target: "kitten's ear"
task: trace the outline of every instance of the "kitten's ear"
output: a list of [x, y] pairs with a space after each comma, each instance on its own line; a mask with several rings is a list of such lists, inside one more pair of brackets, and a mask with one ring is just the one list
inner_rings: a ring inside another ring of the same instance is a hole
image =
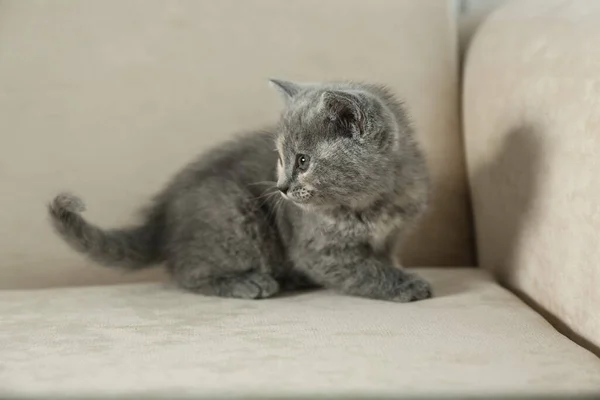
[[350, 93], [339, 91], [325, 91], [321, 97], [321, 106], [327, 114], [329, 119], [337, 125], [341, 129], [343, 134], [354, 136], [362, 136], [364, 132], [364, 127], [365, 117], [361, 105], [360, 99], [356, 96]]
[[275, 79], [269, 79], [271, 86], [278, 90], [283, 96], [286, 102], [293, 98], [301, 89], [301, 85], [293, 82]]

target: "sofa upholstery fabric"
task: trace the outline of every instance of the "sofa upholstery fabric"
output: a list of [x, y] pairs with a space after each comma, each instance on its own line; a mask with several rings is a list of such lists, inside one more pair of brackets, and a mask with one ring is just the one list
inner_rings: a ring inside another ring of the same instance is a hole
[[600, 347], [600, 267], [598, 261], [600, 257], [600, 162], [600, 115], [598, 106], [600, 97], [600, 1], [575, 0], [571, 1], [517, 1], [501, 8], [491, 16], [478, 32], [469, 53], [465, 73], [464, 102], [464, 129], [476, 227], [480, 266], [492, 270], [506, 284], [528, 296], [532, 301], [558, 318], [576, 334]]
[[379, 396], [479, 395], [588, 393], [600, 391], [600, 363], [595, 356], [560, 334], [538, 314], [505, 289], [499, 287], [484, 271], [477, 269], [421, 269], [424, 276], [432, 281], [437, 297], [426, 301], [402, 304], [349, 297], [326, 291], [308, 292], [260, 301], [248, 301], [205, 297], [180, 291], [168, 285], [145, 283], [82, 288], [0, 291], [0, 388], [31, 398], [60, 397], [83, 398], [87, 394], [100, 398], [122, 397], [141, 398], [146, 394], [200, 398], [252, 395], [257, 398], [289, 396], [362, 396], [369, 399]]

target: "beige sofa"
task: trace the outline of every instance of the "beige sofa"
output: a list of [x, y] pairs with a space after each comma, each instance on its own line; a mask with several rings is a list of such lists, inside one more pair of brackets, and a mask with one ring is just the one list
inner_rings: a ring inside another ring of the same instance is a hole
[[[0, 396], [15, 398], [128, 398], [307, 397], [522, 396], [544, 394], [567, 396], [600, 394], [600, 324], [600, 214], [598, 206], [600, 138], [600, 4], [593, 0], [516, 1], [501, 7], [478, 30], [459, 72], [455, 2], [436, 0], [318, 0], [77, 1], [6, 0], [0, 7]], [[356, 79], [386, 83], [402, 96], [410, 109], [433, 173], [434, 195], [430, 212], [406, 245], [402, 259], [433, 282], [436, 298], [407, 305], [347, 297], [326, 291], [292, 294], [258, 302], [203, 297], [176, 290], [158, 269], [134, 276], [98, 267], [68, 250], [49, 230], [43, 205], [60, 190], [71, 189], [88, 200], [88, 218], [108, 227], [133, 221], [136, 210], [185, 162], [229, 135], [274, 122], [281, 104], [265, 83], [269, 76], [300, 80]]]

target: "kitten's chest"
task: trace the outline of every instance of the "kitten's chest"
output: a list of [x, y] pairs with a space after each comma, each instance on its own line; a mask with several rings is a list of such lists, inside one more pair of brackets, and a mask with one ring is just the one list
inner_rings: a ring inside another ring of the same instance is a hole
[[397, 232], [401, 226], [401, 219], [392, 217], [367, 219], [363, 218], [359, 215], [348, 215], [341, 218], [333, 218], [321, 216], [314, 216], [305, 220], [305, 237], [312, 237], [327, 243], [332, 241], [338, 243], [348, 242], [358, 244], [368, 244], [377, 252], [382, 252], [388, 249], [390, 241], [395, 237]]
[[388, 250], [390, 246], [390, 242], [395, 240], [397, 233], [400, 228], [399, 219], [398, 224], [393, 223], [385, 224], [380, 224], [372, 227], [370, 231], [369, 243], [375, 251], [380, 252]]

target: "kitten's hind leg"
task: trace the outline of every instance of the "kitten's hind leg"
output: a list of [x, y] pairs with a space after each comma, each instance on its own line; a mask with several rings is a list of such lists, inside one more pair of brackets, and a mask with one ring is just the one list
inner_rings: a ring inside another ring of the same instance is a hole
[[258, 299], [271, 297], [279, 291], [279, 283], [270, 275], [258, 272], [250, 272], [245, 274], [240, 274], [229, 277], [223, 277], [212, 279], [209, 286], [213, 294], [223, 297], [229, 297], [247, 299]]
[[174, 274], [174, 278], [180, 287], [202, 295], [244, 299], [259, 299], [271, 297], [280, 291], [280, 284], [270, 275], [266, 273], [252, 271], [220, 276], [218, 274], [208, 277], [198, 277], [194, 272], [197, 267], [191, 267], [186, 270]]
[[272, 268], [281, 264], [277, 236], [261, 210], [255, 206], [255, 198], [234, 182], [207, 180], [200, 187], [183, 195], [172, 204], [168, 214], [167, 265], [175, 281], [182, 287], [194, 292], [209, 295], [250, 299], [257, 299], [271, 297], [279, 291], [279, 285], [275, 278], [276, 272]]

